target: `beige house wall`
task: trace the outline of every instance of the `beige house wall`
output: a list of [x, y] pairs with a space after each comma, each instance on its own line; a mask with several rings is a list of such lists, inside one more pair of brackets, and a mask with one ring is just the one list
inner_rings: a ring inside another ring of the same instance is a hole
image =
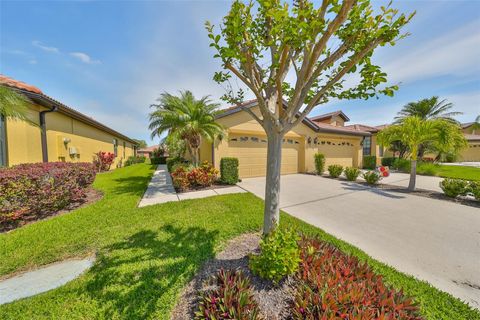
[[[297, 172], [315, 172], [314, 159], [314, 154], [318, 152], [325, 154], [326, 158], [326, 166], [333, 164], [358, 167], [362, 166], [362, 149], [361, 145], [362, 137], [338, 134], [318, 133], [301, 123], [285, 135], [284, 150], [282, 159], [284, 164], [282, 171], [291, 173], [293, 160], [298, 162]], [[216, 120], [226, 128], [227, 136], [223, 140], [215, 142], [214, 151], [214, 159], [212, 159], [212, 148], [211, 143], [203, 141], [200, 150], [200, 161], [213, 161], [215, 167], [219, 170], [220, 159], [224, 157], [235, 156], [232, 152], [240, 152], [239, 148], [251, 151], [251, 158], [255, 158], [259, 165], [265, 166], [265, 158], [267, 145], [265, 130], [247, 112], [241, 111]], [[259, 114], [258, 108], [252, 108], [253, 111]], [[243, 142], [239, 141], [241, 136], [245, 137]], [[258, 164], [250, 163], [252, 167]], [[296, 154], [293, 150], [297, 150]]]

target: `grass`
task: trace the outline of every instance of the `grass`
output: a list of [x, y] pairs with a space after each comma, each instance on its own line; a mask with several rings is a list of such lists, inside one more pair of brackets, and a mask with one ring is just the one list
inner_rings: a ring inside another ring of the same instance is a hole
[[[0, 319], [169, 319], [169, 314], [181, 290], [202, 264], [222, 248], [227, 240], [246, 232], [261, 230], [263, 201], [250, 194], [237, 194], [171, 203], [141, 208], [135, 208], [153, 172], [153, 167], [145, 164], [139, 164], [97, 176], [94, 186], [105, 193], [104, 198], [98, 202], [70, 213], [23, 227], [7, 234], [0, 235], [0, 276], [75, 256], [97, 252], [97, 262], [91, 270], [79, 278], [58, 289], [0, 307]], [[403, 274], [373, 259], [358, 249], [282, 212], [281, 225], [293, 226], [309, 234], [315, 234], [367, 262], [379, 273], [383, 275], [386, 282], [414, 297], [420, 305], [422, 313], [429, 319], [480, 319], [480, 314], [453, 297], [409, 276]]]
[[[433, 165], [433, 169], [428, 169], [432, 171], [424, 173], [428, 175], [433, 175], [448, 178], [453, 178], [464, 179], [469, 180], [480, 181], [480, 168], [462, 166], [440, 165]], [[421, 170], [422, 168], [422, 164], [419, 168]], [[419, 171], [420, 174], [424, 174], [422, 173]], [[433, 174], [427, 174], [432, 173], [433, 170]]]

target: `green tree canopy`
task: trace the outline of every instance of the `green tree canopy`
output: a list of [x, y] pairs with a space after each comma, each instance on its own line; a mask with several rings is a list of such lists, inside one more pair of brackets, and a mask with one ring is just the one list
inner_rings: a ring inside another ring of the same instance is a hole
[[[323, 0], [317, 5], [308, 0], [294, 0], [292, 5], [288, 2], [280, 0], [260, 0], [255, 3], [234, 0], [219, 29], [207, 21], [206, 26], [215, 55], [222, 62], [222, 70], [214, 74], [214, 80], [227, 88], [223, 99], [242, 108], [263, 126], [268, 138], [267, 155], [267, 168], [264, 223], [264, 233], [268, 233], [278, 222], [282, 137], [303, 120], [316, 107], [333, 99], [369, 98], [381, 94], [392, 96], [398, 85], [387, 85], [387, 75], [372, 60], [373, 51], [380, 46], [393, 45], [408, 34], [401, 31], [414, 14], [406, 15], [391, 7], [391, 3], [386, 6], [372, 7], [370, 0]], [[242, 88], [233, 88], [232, 77], [239, 79], [256, 96], [260, 114], [255, 113], [241, 104], [246, 95]], [[355, 74], [360, 79], [349, 85], [342, 79], [348, 74]]]
[[149, 129], [152, 130], [152, 139], [157, 136], [160, 137], [163, 133], [167, 133], [175, 139], [184, 140], [189, 151], [194, 165], [198, 165], [199, 159], [199, 149], [202, 139], [212, 141], [222, 136], [224, 131], [222, 126], [215, 121], [215, 115], [217, 112], [219, 104], [211, 102], [208, 96], [202, 98], [197, 100], [190, 91], [182, 91], [179, 96], [175, 96], [168, 93], [163, 93], [158, 100], [159, 104], [153, 104], [154, 111], [150, 112], [150, 122]]
[[147, 144], [145, 140], [136, 139], [132, 139], [137, 143], [139, 149], [140, 148], [146, 148], [147, 146]]

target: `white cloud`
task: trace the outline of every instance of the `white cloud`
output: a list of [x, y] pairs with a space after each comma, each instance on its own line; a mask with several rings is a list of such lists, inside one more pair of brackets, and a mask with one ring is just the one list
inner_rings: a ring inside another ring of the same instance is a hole
[[472, 23], [465, 25], [437, 38], [425, 43], [421, 43], [411, 42], [407, 50], [397, 51], [392, 50], [393, 54], [385, 54], [381, 60], [386, 60], [391, 61], [382, 63], [386, 72], [389, 76], [390, 81], [395, 82], [408, 82], [421, 80], [437, 76], [457, 76], [462, 77], [480, 73], [480, 66], [479, 62], [480, 52], [480, 20], [477, 20]]
[[60, 53], [60, 51], [58, 48], [50, 46], [45, 45], [41, 42], [37, 40], [33, 40], [35, 41], [32, 41], [32, 45], [41, 49], [44, 51], [54, 53]]
[[97, 64], [102, 63], [98, 60], [95, 60], [91, 58], [88, 54], [81, 52], [71, 52], [70, 54], [71, 56], [76, 58], [82, 62], [88, 64]]

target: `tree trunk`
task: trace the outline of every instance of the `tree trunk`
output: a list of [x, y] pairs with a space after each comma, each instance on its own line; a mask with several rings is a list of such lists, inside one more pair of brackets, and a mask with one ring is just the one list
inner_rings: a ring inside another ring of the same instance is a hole
[[192, 162], [194, 166], [194, 167], [198, 167], [199, 155], [199, 148], [192, 148], [192, 154], [191, 152], [192, 158]]
[[417, 160], [412, 160], [411, 162], [410, 179], [408, 187], [409, 192], [410, 191], [414, 191], [415, 189], [416, 180], [416, 176]]
[[281, 162], [282, 143], [283, 135], [276, 132], [270, 132], [268, 136], [267, 165], [265, 198], [263, 234], [267, 234], [279, 223], [279, 216], [280, 206], [279, 202], [280, 198], [280, 184]]

